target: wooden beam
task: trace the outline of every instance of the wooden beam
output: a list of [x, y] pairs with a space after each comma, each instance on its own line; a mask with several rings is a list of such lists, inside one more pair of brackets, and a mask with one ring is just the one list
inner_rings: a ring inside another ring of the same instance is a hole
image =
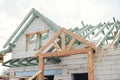
[[0, 76], [0, 78], [6, 79], [13, 78], [21, 78], [28, 79], [30, 77], [18, 76]]
[[92, 43], [90, 41], [86, 40], [83, 38], [69, 31], [64, 28], [63, 27], [63, 31], [67, 34], [71, 35], [71, 36], [79, 41], [84, 43], [85, 44], [94, 49], [97, 50], [96, 46]]
[[75, 39], [73, 37], [72, 39], [68, 45], [67, 48], [68, 51], [72, 46], [75, 41]]
[[3, 63], [3, 56], [4, 55], [0, 54], [0, 63]]
[[39, 49], [38, 48], [39, 38], [40, 34], [37, 33], [36, 35], [37, 35], [36, 43], [36, 47], [35, 50]]
[[89, 48], [82, 48], [84, 49], [71, 50], [65, 50], [57, 52], [52, 52], [44, 54], [43, 54], [38, 55], [44, 58], [51, 57], [56, 57], [65, 56], [79, 54], [85, 54], [91, 49]]
[[62, 44], [61, 42], [62, 46], [62, 50], [66, 49], [65, 48], [65, 34], [66, 33], [62, 32]]
[[58, 44], [54, 41], [53, 44], [57, 51], [60, 51], [61, 49]]
[[108, 27], [108, 24], [110, 23], [107, 23], [103, 25], [102, 28], [101, 27], [97, 33], [95, 33], [95, 34], [92, 38], [96, 37], [97, 36], [107, 27]]
[[26, 35], [26, 53], [28, 50], [29, 46], [29, 42], [30, 36], [28, 35]]
[[[35, 56], [39, 56], [39, 54], [41, 54], [44, 49], [47, 48], [58, 36], [62, 34], [62, 47], [65, 48], [65, 34], [67, 34], [73, 37], [74, 39], [77, 39], [78, 41], [83, 42], [85, 44], [94, 49], [97, 50], [96, 46], [92, 43], [90, 42], [89, 41], [84, 39], [85, 39], [63, 28], [57, 33], [53, 36], [54, 37], [49, 40], [49, 42], [44, 46], [35, 54]], [[71, 47], [71, 45], [69, 45]], [[62, 33], [63, 33], [63, 34]], [[71, 42], [72, 43], [72, 42]], [[69, 49], [69, 48], [68, 49]]]
[[50, 39], [48, 43], [39, 50], [35, 55], [35, 56], [39, 56], [37, 55], [41, 54], [41, 52], [51, 44], [62, 32], [62, 29], [54, 35], [52, 39]]
[[101, 47], [102, 43], [104, 43], [104, 42], [112, 32], [117, 24], [117, 22], [115, 22], [109, 30], [101, 40], [97, 43], [96, 47], [99, 48]]
[[91, 30], [86, 34], [82, 37], [85, 38], [89, 36], [90, 34], [94, 33], [94, 32], [96, 29], [101, 27], [101, 23], [99, 23], [96, 27], [90, 28], [93, 30]]
[[3, 63], [3, 60], [0, 60], [0, 63]]
[[26, 35], [30, 35], [41, 34], [49, 32], [49, 28], [48, 30], [38, 31], [40, 32], [34, 32], [26, 34]]
[[44, 60], [41, 56], [39, 59], [39, 71], [41, 71], [38, 75], [38, 80], [44, 80]]
[[[94, 80], [94, 72], [93, 66], [94, 68], [94, 63], [92, 50], [93, 49], [89, 50], [87, 54], [88, 58], [88, 80]], [[92, 71], [90, 71], [91, 69]], [[93, 70], [92, 70], [92, 69], [93, 69]]]

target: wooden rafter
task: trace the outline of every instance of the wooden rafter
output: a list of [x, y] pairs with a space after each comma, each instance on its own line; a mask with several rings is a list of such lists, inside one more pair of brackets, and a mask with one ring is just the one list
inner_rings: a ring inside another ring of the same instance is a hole
[[97, 49], [95, 45], [89, 41], [84, 39], [84, 38], [81, 37], [69, 31], [64, 28], [63, 29], [63, 30], [65, 33], [70, 35], [74, 38], [81, 42], [82, 42], [92, 48], [96, 50]]

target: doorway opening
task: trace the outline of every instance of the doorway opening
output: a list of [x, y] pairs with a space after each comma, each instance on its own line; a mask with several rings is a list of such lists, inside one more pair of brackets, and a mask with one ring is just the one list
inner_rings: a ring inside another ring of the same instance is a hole
[[54, 80], [54, 75], [49, 75], [51, 76], [45, 76], [45, 80]]
[[77, 74], [73, 74], [73, 80], [88, 80], [88, 73], [79, 73]]
[[25, 80], [27, 79], [21, 78], [18, 80]]

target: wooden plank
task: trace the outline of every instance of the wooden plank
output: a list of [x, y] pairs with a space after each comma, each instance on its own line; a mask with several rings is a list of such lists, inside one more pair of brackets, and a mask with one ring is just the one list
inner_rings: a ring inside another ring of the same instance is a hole
[[21, 78], [28, 79], [30, 77], [18, 76], [0, 76], [0, 78], [6, 79], [13, 78]]
[[40, 57], [39, 60], [39, 71], [41, 71], [39, 75], [38, 73], [38, 78], [37, 76], [38, 80], [44, 80], [44, 61], [43, 57]]
[[65, 34], [66, 33], [62, 32], [62, 50], [66, 49], [65, 48]]
[[[92, 70], [94, 66], [93, 53], [92, 53], [92, 49], [88, 51], [87, 55], [88, 55], [88, 80], [94, 80], [94, 70]], [[91, 70], [92, 70], [92, 71]]]
[[96, 50], [97, 50], [96, 46], [92, 43], [90, 41], [86, 40], [83, 38], [69, 31], [64, 28], [63, 29], [63, 30], [65, 33], [70, 35], [74, 38], [80, 41], [81, 42], [82, 42], [92, 48]]
[[83, 49], [71, 50], [64, 50], [57, 52], [53, 52], [44, 54], [40, 54], [40, 56], [44, 57], [42, 58], [53, 57], [57, 57], [70, 55], [81, 54], [85, 54], [91, 49], [89, 48], [81, 48]]
[[52, 39], [50, 39], [48, 43], [41, 48], [35, 55], [35, 56], [39, 56], [37, 55], [41, 54], [41, 52], [51, 44], [62, 32], [62, 30], [61, 30], [55, 34]]
[[75, 39], [73, 37], [72, 39], [68, 45], [67, 48], [68, 51], [72, 46], [75, 41]]

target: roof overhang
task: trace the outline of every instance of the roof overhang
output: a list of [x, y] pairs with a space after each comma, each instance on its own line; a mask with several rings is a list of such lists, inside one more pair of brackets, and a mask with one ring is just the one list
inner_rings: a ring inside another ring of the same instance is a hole
[[[10, 67], [17, 67], [30, 66], [34, 66], [38, 65], [38, 58], [32, 57], [24, 57], [26, 58], [21, 58], [11, 59], [3, 63], [3, 66]], [[59, 58], [55, 57], [53, 58], [52, 56], [51, 58], [47, 58], [46, 61], [49, 61], [53, 63], [53, 62], [56, 63], [60, 63], [61, 61]]]

